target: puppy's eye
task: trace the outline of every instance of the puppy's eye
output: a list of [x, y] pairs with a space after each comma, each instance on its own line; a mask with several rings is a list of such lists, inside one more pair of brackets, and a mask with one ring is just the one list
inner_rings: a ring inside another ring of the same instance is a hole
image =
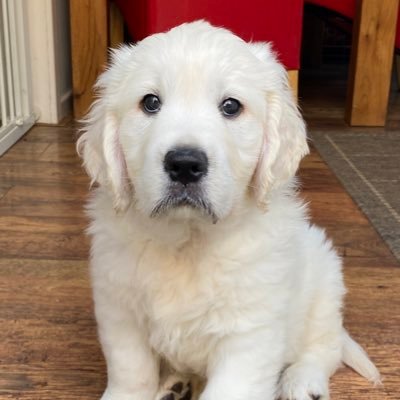
[[155, 95], [151, 94], [146, 94], [141, 102], [142, 108], [146, 113], [157, 113], [161, 108], [161, 102], [159, 98]]
[[220, 108], [224, 116], [228, 117], [232, 117], [236, 116], [241, 112], [242, 108], [242, 107], [241, 103], [237, 100], [233, 98], [228, 98], [221, 103]]

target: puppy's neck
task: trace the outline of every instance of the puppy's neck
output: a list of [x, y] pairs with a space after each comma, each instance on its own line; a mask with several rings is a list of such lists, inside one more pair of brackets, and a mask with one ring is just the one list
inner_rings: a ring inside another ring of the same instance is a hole
[[144, 216], [134, 209], [129, 210], [133, 213], [132, 217], [127, 218], [128, 221], [132, 221], [134, 231], [139, 232], [143, 240], [150, 241], [154, 244], [164, 248], [165, 250], [179, 253], [182, 252], [187, 252], [192, 254], [205, 252], [208, 247], [222, 242], [247, 230], [248, 226], [252, 225], [254, 220], [262, 217], [262, 212], [254, 205], [244, 208], [215, 223], [211, 217], [203, 215], [182, 217], [174, 215], [157, 218], [151, 218]]
[[136, 228], [140, 229], [141, 233], [154, 243], [167, 247], [171, 250], [175, 249], [177, 251], [193, 248], [194, 249], [206, 245], [208, 236], [212, 230], [216, 228], [210, 219], [206, 218], [203, 220], [191, 218], [171, 218], [167, 217], [150, 219], [139, 215], [135, 218], [137, 224]]

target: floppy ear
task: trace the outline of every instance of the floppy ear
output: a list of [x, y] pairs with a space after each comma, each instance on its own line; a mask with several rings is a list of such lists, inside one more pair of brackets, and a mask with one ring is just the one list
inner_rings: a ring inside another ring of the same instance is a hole
[[254, 55], [264, 63], [270, 82], [266, 87], [266, 101], [267, 107], [264, 124], [263, 142], [253, 180], [254, 193], [259, 206], [265, 208], [267, 204], [267, 192], [271, 189], [285, 184], [295, 175], [301, 159], [309, 152], [307, 141], [305, 124], [300, 114], [288, 82], [287, 74], [284, 68], [277, 60], [268, 43], [253, 43], [249, 45]]
[[108, 188], [111, 192], [113, 196], [113, 203], [114, 209], [118, 212], [124, 212], [129, 205], [132, 197], [132, 186], [128, 177], [124, 154], [121, 147], [118, 135], [118, 126], [116, 118], [111, 112], [106, 110], [105, 101], [101, 98], [94, 102], [90, 111], [83, 121], [84, 126], [81, 130], [83, 133], [78, 140], [77, 145], [78, 154], [83, 158], [83, 164], [87, 172], [91, 179], [91, 185], [95, 182]]

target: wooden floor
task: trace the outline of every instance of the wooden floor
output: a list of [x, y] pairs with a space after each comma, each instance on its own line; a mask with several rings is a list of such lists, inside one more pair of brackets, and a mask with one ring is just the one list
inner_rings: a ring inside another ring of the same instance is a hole
[[[88, 180], [82, 170], [74, 148], [74, 130], [71, 124], [59, 127], [36, 126], [0, 160], [0, 399], [98, 399], [104, 389], [106, 376], [105, 366], [97, 340], [87, 268], [88, 244], [84, 231], [87, 222], [81, 209], [87, 194]], [[348, 368], [340, 369], [331, 381], [332, 400], [380, 399], [400, 400], [400, 267], [388, 249], [318, 155], [314, 151], [304, 160], [300, 173], [303, 183], [303, 194], [311, 203], [312, 220], [327, 228], [344, 260], [346, 282], [348, 289], [345, 312], [345, 324], [351, 333], [367, 350], [382, 372], [385, 386], [375, 388]], [[305, 111], [311, 126], [344, 126], [340, 119], [311, 104], [305, 104]], [[396, 125], [397, 115], [391, 120]]]

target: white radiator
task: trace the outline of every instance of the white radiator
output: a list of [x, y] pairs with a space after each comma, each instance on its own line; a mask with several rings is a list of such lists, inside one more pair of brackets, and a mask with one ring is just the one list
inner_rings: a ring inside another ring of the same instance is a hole
[[0, 0], [0, 156], [20, 138], [33, 124], [35, 119], [32, 107], [31, 94], [30, 66], [28, 62], [27, 51], [28, 51], [26, 33], [25, 0]]

